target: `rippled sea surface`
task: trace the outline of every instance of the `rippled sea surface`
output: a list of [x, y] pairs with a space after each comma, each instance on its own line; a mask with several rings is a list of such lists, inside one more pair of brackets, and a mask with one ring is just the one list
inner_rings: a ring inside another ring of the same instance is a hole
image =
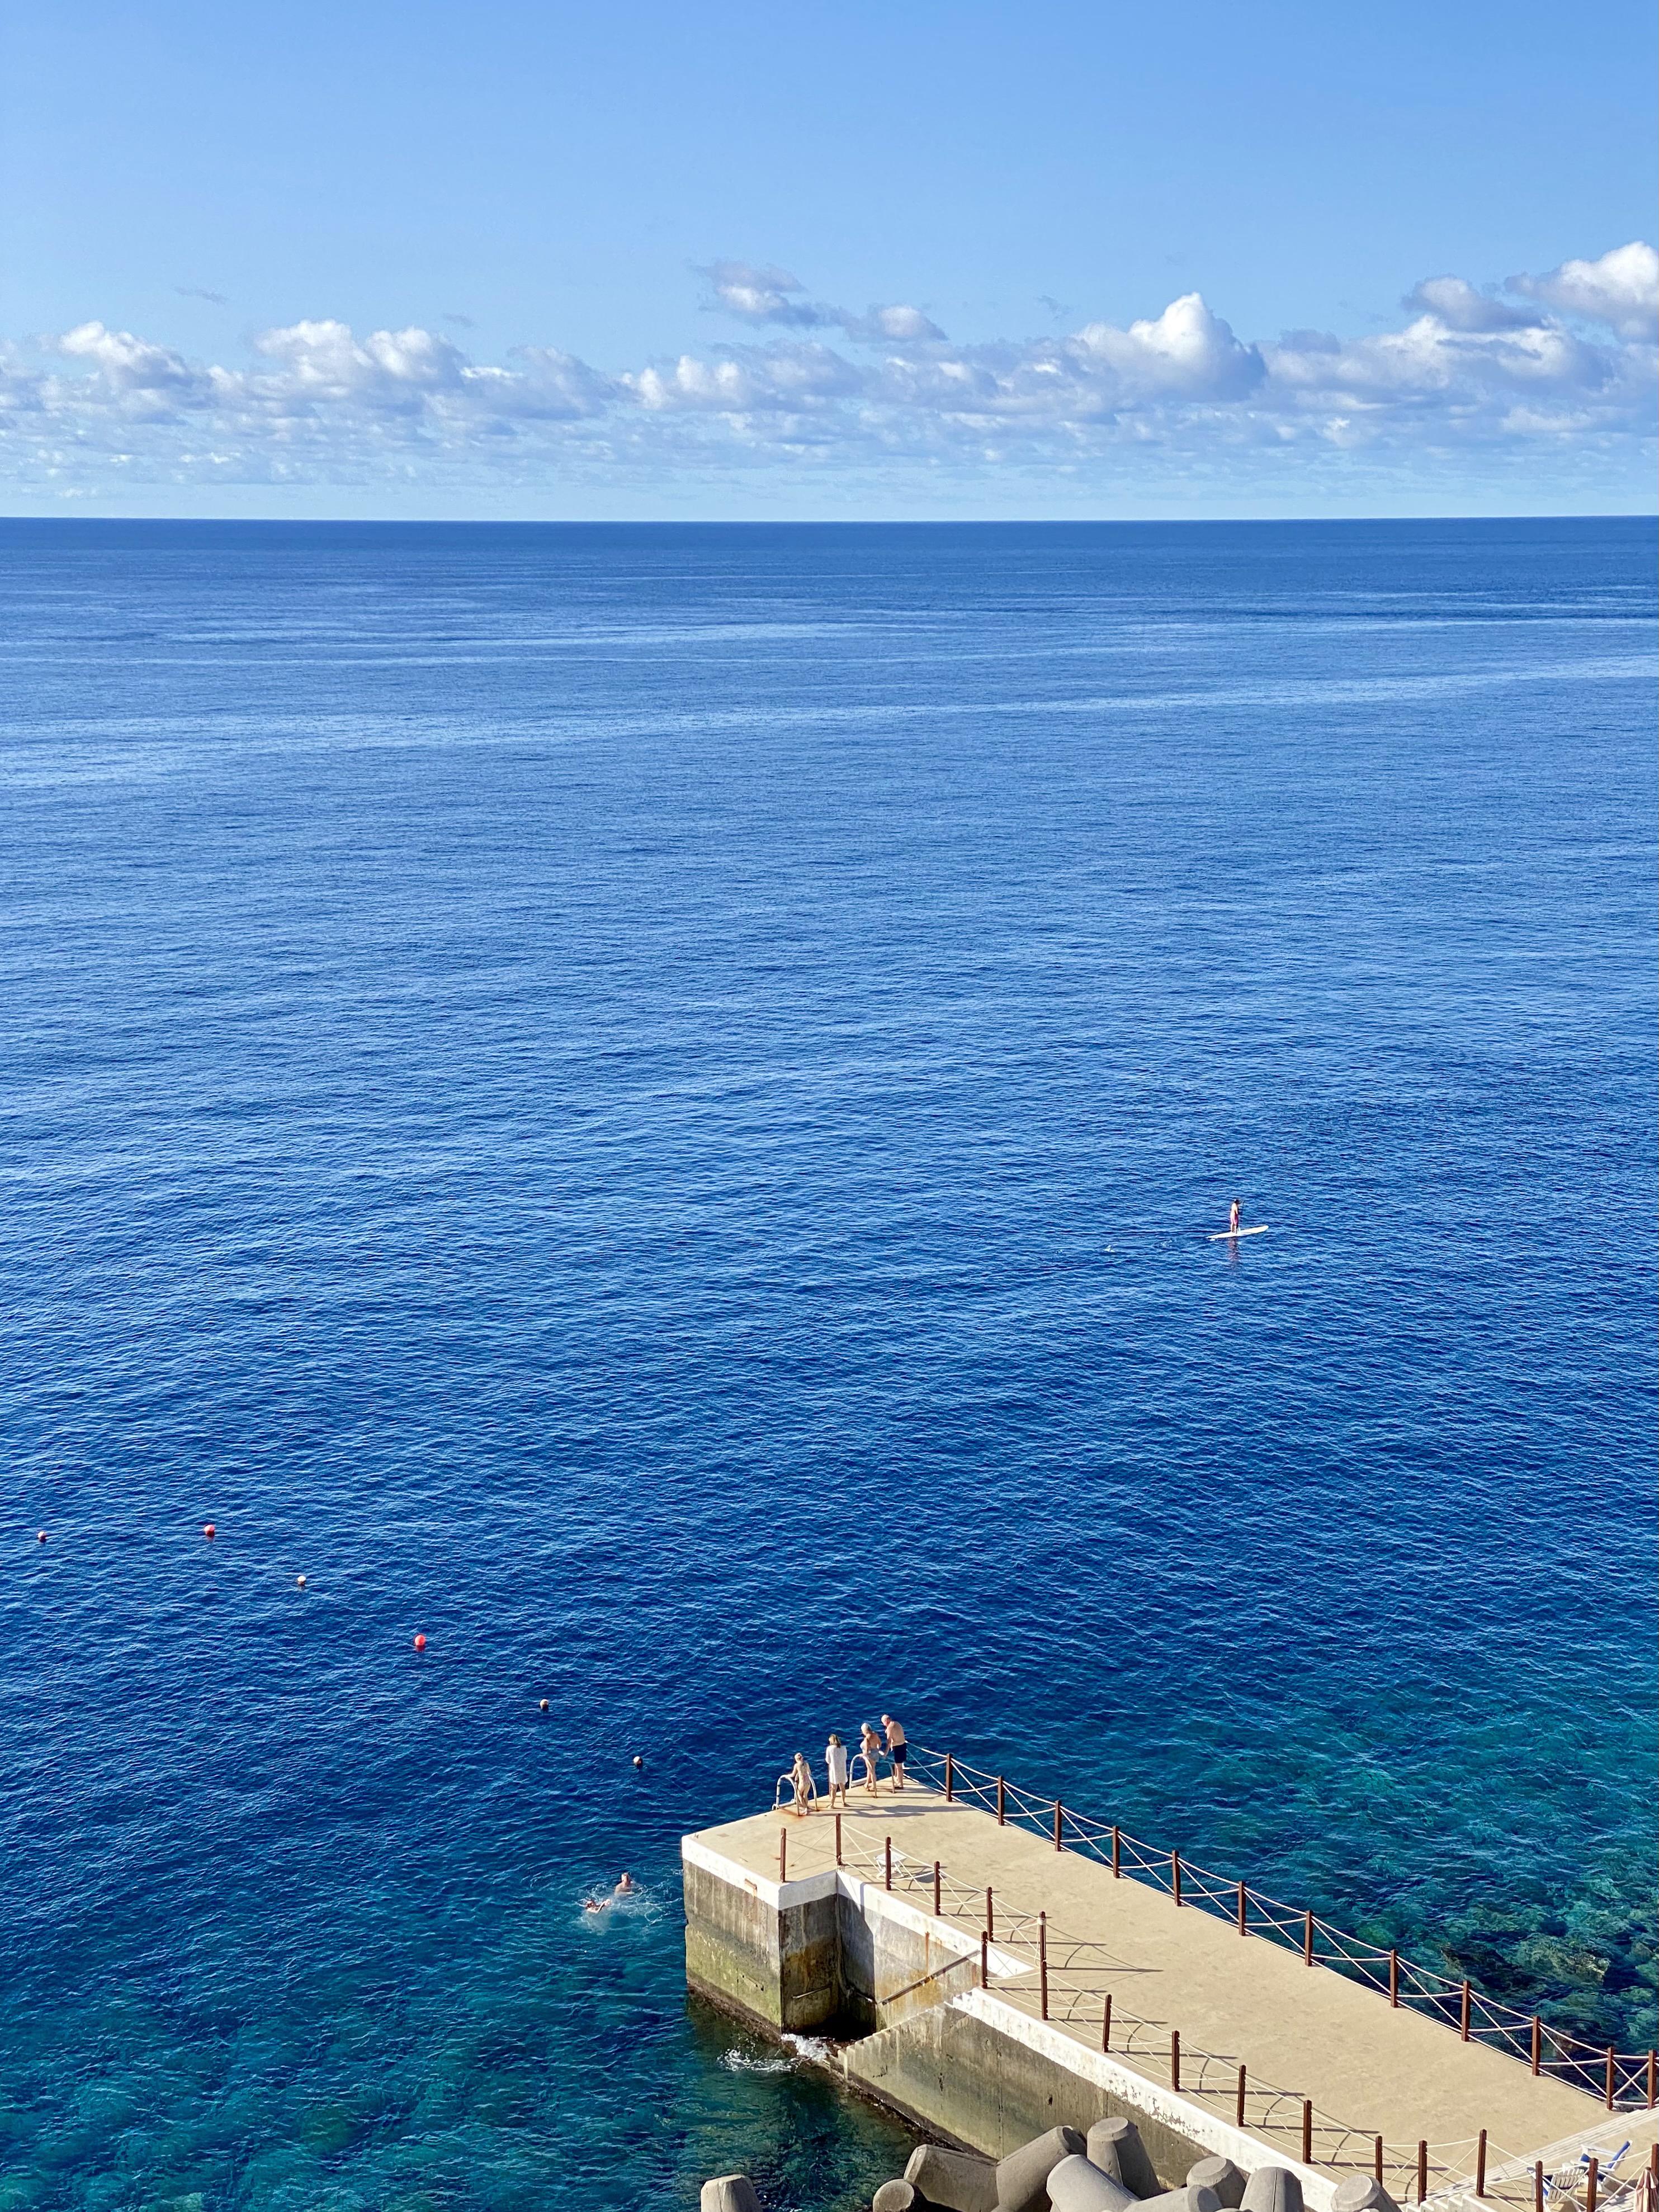
[[[744, 2167], [776, 2205], [846, 2212], [903, 2157], [902, 2132], [684, 1999], [676, 1848], [681, 1832], [766, 1803], [789, 1753], [890, 1706], [910, 1730], [1626, 2048], [1654, 2041], [1652, 527], [1618, 522], [1176, 527], [518, 528], [3, 526], [3, 1522], [0, 1528], [0, 2209], [690, 2207], [707, 2174]], [[585, 1916], [581, 1898], [626, 1865], [645, 1886], [637, 1908]], [[1206, 1240], [1236, 1194], [1271, 1231], [1233, 1253]]]

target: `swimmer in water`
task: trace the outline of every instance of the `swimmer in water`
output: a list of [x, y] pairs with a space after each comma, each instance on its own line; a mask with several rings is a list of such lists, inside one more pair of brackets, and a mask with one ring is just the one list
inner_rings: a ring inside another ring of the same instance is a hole
[[620, 1896], [635, 1893], [636, 1887], [629, 1872], [624, 1870], [621, 1875], [613, 1894]]
[[1240, 1228], [1242, 1214], [1242, 1201], [1236, 1198], [1231, 1203], [1229, 1223], [1229, 1234], [1237, 1234]]
[[586, 1911], [598, 1913], [608, 1909], [610, 1899], [591, 1895], [584, 1899], [582, 1909]]

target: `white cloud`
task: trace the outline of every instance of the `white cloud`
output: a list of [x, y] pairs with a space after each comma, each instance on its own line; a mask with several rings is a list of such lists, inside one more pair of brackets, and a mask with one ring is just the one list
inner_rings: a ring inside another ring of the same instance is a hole
[[1449, 275], [1422, 280], [1401, 302], [1407, 308], [1433, 318], [1450, 329], [1471, 333], [1528, 327], [1540, 319], [1536, 313], [1506, 303], [1490, 292], [1480, 291], [1461, 277]]
[[1258, 348], [1240, 344], [1229, 325], [1212, 313], [1200, 295], [1194, 291], [1172, 301], [1155, 320], [1137, 320], [1122, 331], [1103, 323], [1089, 324], [1079, 333], [1075, 343], [1106, 364], [1121, 380], [1127, 392], [1215, 400], [1242, 398], [1260, 386], [1267, 372]]
[[860, 315], [811, 302], [787, 270], [719, 262], [708, 271], [720, 302], [756, 328], [744, 343], [698, 348], [609, 375], [556, 347], [523, 347], [501, 363], [475, 363], [451, 337], [416, 326], [359, 333], [336, 319], [307, 319], [261, 334], [243, 366], [194, 363], [167, 346], [88, 320], [51, 340], [0, 346], [0, 462], [18, 485], [76, 482], [118, 470], [124, 479], [348, 482], [378, 471], [418, 481], [485, 469], [534, 483], [551, 463], [644, 475], [741, 463], [884, 468], [907, 459], [964, 471], [1036, 465], [1071, 467], [1158, 449], [1196, 465], [1224, 467], [1247, 447], [1294, 469], [1298, 453], [1370, 454], [1406, 467], [1449, 447], [1634, 452], [1652, 428], [1654, 250], [1639, 245], [1511, 283], [1507, 300], [1452, 275], [1423, 280], [1398, 328], [1358, 337], [1304, 330], [1247, 342], [1195, 291], [1127, 324], [1090, 319], [1068, 334], [954, 344], [920, 308], [878, 306]]
[[836, 319], [835, 313], [798, 297], [805, 289], [797, 278], [781, 269], [720, 259], [699, 271], [709, 278], [716, 303], [727, 313], [752, 322], [811, 326]]
[[1521, 275], [1509, 279], [1509, 289], [1565, 313], [1606, 325], [1628, 339], [1651, 337], [1659, 327], [1659, 252], [1645, 242], [1633, 241], [1593, 260], [1571, 259], [1541, 276]]
[[192, 368], [175, 350], [142, 340], [128, 332], [110, 331], [100, 321], [88, 321], [63, 334], [56, 341], [56, 350], [66, 357], [92, 362], [105, 388], [131, 411], [207, 404], [213, 395], [211, 376]]
[[791, 273], [777, 268], [725, 260], [708, 264], [699, 271], [709, 278], [717, 307], [746, 321], [804, 327], [838, 327], [859, 343], [938, 341], [945, 333], [921, 310], [910, 305], [871, 306], [863, 314], [800, 297], [805, 288]]

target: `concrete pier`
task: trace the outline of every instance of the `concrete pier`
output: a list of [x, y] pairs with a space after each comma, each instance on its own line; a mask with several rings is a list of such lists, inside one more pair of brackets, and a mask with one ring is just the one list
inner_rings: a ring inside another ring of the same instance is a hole
[[[1340, 1977], [1080, 1856], [915, 1784], [896, 1795], [886, 1784], [845, 1813], [839, 1867], [833, 1815], [763, 1813], [684, 1839], [688, 1979], [700, 1993], [777, 2033], [825, 2039], [822, 2057], [853, 2086], [945, 2140], [997, 2157], [1059, 2123], [1083, 2130], [1105, 2113], [1133, 2118], [1165, 2187], [1178, 2186], [1200, 2158], [1227, 2157], [1246, 2172], [1270, 2162], [1295, 2171], [1313, 2212], [1324, 2212], [1341, 2180], [1376, 2168], [1397, 2204], [1419, 2200], [1420, 2144], [1426, 2142], [1430, 2198], [1471, 2191], [1484, 2160], [1488, 2199], [1531, 2208], [1535, 2159], [1553, 2176], [1576, 2163], [1581, 2147], [1632, 2145], [1620, 2165], [1626, 2177], [1646, 2160], [1656, 2115], [1607, 2112], [1589, 2095]], [[982, 1943], [988, 1888], [995, 1935]]]

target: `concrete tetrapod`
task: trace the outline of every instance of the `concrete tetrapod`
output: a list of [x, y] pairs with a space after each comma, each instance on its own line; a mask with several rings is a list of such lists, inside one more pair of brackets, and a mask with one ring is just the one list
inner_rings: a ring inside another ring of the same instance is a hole
[[1149, 2199], [1159, 2194], [1162, 2187], [1133, 2120], [1124, 2117], [1105, 2117], [1093, 2124], [1087, 2133], [1087, 2157], [1107, 2175], [1120, 2181], [1135, 2197]]
[[1303, 2212], [1303, 2196], [1298, 2177], [1286, 2169], [1268, 2165], [1254, 2170], [1249, 2177], [1241, 2202], [1244, 2212]]
[[927, 2201], [913, 2183], [905, 2179], [890, 2180], [878, 2187], [872, 2196], [872, 2212], [928, 2212]]
[[1109, 2175], [1085, 2156], [1073, 2156], [1062, 2160], [1048, 2175], [1048, 2191], [1052, 2212], [1128, 2212], [1138, 2202], [1121, 2181]]
[[1237, 2208], [1241, 2205], [1246, 2178], [1242, 2170], [1225, 2156], [1211, 2156], [1200, 2160], [1190, 2168], [1186, 2178], [1188, 2186], [1206, 2188], [1214, 2191], [1224, 2208]]
[[1398, 2212], [1398, 2209], [1381, 2183], [1372, 2176], [1353, 2174], [1339, 2184], [1333, 2197], [1334, 2212]]
[[1220, 2201], [1214, 2190], [1204, 2187], [1187, 2186], [1141, 2201], [1147, 2212], [1221, 2212]]
[[997, 2168], [990, 2159], [925, 2143], [913, 2152], [904, 2170], [904, 2179], [914, 2185], [925, 2202], [950, 2212], [997, 2212]]
[[1048, 2179], [1055, 2166], [1065, 2158], [1085, 2152], [1085, 2138], [1071, 2127], [1057, 2126], [1019, 2148], [999, 2162], [995, 2169], [998, 2212], [1044, 2212], [1048, 2201]]
[[760, 2212], [759, 2200], [750, 2179], [744, 2175], [733, 2173], [712, 2179], [702, 2185], [700, 2197], [701, 2212]]

